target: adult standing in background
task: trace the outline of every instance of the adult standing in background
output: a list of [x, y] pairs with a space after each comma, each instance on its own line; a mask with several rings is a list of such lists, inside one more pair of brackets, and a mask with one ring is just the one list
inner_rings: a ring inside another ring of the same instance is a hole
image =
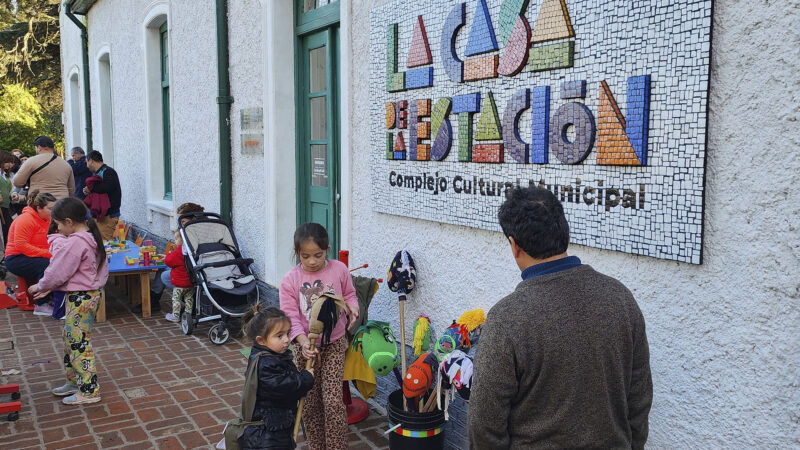
[[85, 195], [83, 191], [86, 179], [91, 175], [91, 173], [88, 167], [84, 150], [80, 147], [73, 147], [71, 151], [71, 159], [67, 161], [72, 168], [75, 187], [75, 193], [74, 195], [80, 199], [84, 199]]
[[537, 449], [568, 448], [643, 449], [648, 436], [648, 417], [652, 401], [652, 383], [644, 318], [631, 292], [619, 281], [596, 271], [575, 256], [568, 256], [569, 228], [562, 206], [554, 194], [544, 188], [519, 188], [509, 191], [497, 215], [522, 278], [514, 292], [499, 301], [489, 312], [476, 353], [468, 422], [470, 449]]
[[38, 154], [23, 163], [13, 181], [14, 186], [21, 188], [28, 185], [31, 192], [36, 191], [52, 194], [57, 200], [73, 196], [75, 192], [75, 182], [71, 166], [56, 154], [53, 141], [48, 136], [40, 136], [33, 142]]
[[82, 188], [85, 196], [91, 192], [102, 194], [107, 194], [110, 205], [107, 215], [98, 222], [98, 226], [104, 240], [110, 240], [113, 236], [117, 224], [120, 216], [121, 198], [121, 189], [117, 173], [114, 169], [104, 163], [101, 152], [94, 150], [87, 155], [87, 165], [94, 175], [99, 176], [102, 181], [94, 185], [91, 190], [87, 187]]
[[5, 151], [0, 151], [0, 220], [2, 223], [2, 230], [3, 242], [7, 244], [8, 235], [8, 231], [11, 225], [12, 219], [10, 210], [12, 183], [12, 169], [15, 163], [15, 158], [12, 154]]

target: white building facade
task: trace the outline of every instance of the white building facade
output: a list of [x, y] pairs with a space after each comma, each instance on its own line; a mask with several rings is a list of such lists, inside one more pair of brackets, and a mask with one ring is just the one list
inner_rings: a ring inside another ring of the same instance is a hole
[[[418, 285], [406, 304], [407, 335], [414, 318], [426, 313], [440, 332], [465, 310], [486, 310], [515, 287], [520, 277], [503, 234], [496, 230], [499, 183], [539, 183], [558, 189], [574, 233], [569, 253], [627, 285], [638, 300], [648, 326], [655, 401], [650, 416], [649, 447], [788, 448], [800, 445], [800, 233], [797, 230], [799, 195], [791, 180], [800, 165], [796, 66], [799, 14], [789, 3], [767, 7], [755, 3], [436, 0], [411, 4], [378, 0], [232, 0], [227, 2], [230, 97], [230, 178], [221, 171], [217, 2], [195, 0], [68, 1], [87, 27], [92, 145], [118, 171], [123, 190], [122, 218], [147, 232], [169, 239], [175, 229], [175, 208], [183, 202], [201, 203], [209, 212], [228, 208], [222, 191], [230, 186], [232, 225], [248, 258], [253, 257], [261, 279], [273, 287], [292, 266], [292, 234], [299, 223], [315, 220], [327, 225], [334, 249], [348, 249], [352, 266], [370, 264], [359, 272], [380, 278], [396, 252], [407, 248], [418, 264]], [[62, 11], [62, 73], [67, 147], [87, 145], [80, 29]], [[373, 300], [369, 318], [398, 323], [397, 298], [384, 285]], [[448, 427], [449, 446], [463, 448], [463, 413]], [[485, 178], [487, 192], [465, 194], [464, 180]], [[779, 26], [787, 36], [778, 40], [772, 30]]]

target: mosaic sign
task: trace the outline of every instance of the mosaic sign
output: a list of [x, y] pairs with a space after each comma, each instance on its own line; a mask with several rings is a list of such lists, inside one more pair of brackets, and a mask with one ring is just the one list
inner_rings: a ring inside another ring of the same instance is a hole
[[435, 1], [397, 1], [371, 10], [371, 164], [374, 207], [378, 212], [499, 231], [496, 213], [507, 189], [514, 186], [542, 186], [554, 192], [563, 203], [571, 228], [571, 243], [699, 264], [702, 250], [703, 193], [712, 1], [489, 0]]

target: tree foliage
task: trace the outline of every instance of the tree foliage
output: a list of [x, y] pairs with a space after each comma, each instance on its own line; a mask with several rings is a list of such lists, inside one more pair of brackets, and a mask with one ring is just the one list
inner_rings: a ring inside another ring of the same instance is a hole
[[[14, 87], [4, 86], [1, 94], [3, 99], [24, 97], [18, 89], [26, 91], [34, 99], [39, 109], [36, 114], [38, 131], [34, 136], [47, 132], [55, 141], [63, 146], [64, 132], [61, 123], [61, 112], [63, 105], [60, 60], [59, 0], [0, 0], [0, 79]], [[0, 148], [7, 148], [8, 132], [6, 128], [11, 122], [19, 126], [11, 134], [20, 139], [27, 134], [23, 130], [30, 126], [31, 115], [20, 114], [19, 110], [8, 111], [0, 110], [1, 122], [0, 127]], [[27, 148], [30, 141], [17, 142], [13, 147]], [[8, 119], [13, 116], [17, 119]]]
[[41, 130], [44, 124], [41, 106], [34, 96], [24, 87], [18, 84], [2, 85], [0, 89], [0, 148], [7, 149], [19, 148], [25, 153], [32, 154], [31, 144], [36, 137], [41, 134]]

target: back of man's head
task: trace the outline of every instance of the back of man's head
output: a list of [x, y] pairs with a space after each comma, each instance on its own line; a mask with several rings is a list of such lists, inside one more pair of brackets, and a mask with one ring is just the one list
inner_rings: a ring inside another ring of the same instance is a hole
[[51, 149], [55, 148], [54, 147], [54, 143], [52, 139], [50, 137], [46, 136], [39, 136], [34, 140], [33, 145], [36, 147], [41, 147]]
[[507, 192], [505, 201], [501, 206], [498, 212], [498, 217], [501, 228], [507, 237], [513, 237], [517, 245], [531, 257], [537, 259], [544, 259], [566, 252], [569, 242], [569, 226], [564, 214], [563, 207], [554, 194], [546, 189], [535, 187], [511, 189]]
[[73, 147], [71, 150], [71, 154], [75, 155], [73, 154], [85, 155], [85, 151], [80, 147]]
[[87, 159], [97, 162], [98, 162], [102, 163], [103, 161], [102, 153], [96, 150], [92, 150], [87, 156]]

